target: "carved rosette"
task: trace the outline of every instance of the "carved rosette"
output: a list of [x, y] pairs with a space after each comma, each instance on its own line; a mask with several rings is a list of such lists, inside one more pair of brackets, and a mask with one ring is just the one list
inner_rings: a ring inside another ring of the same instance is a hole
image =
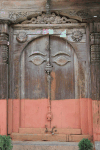
[[89, 11], [87, 10], [79, 10], [76, 14], [76, 15], [81, 17], [84, 18], [88, 18], [90, 15]]
[[27, 36], [25, 32], [20, 32], [16, 37], [17, 41], [21, 43], [28, 41], [27, 40]]
[[9, 19], [13, 21], [17, 19], [27, 17], [28, 16], [28, 12], [14, 12], [10, 11], [9, 14]]
[[83, 34], [81, 31], [75, 31], [72, 33], [72, 37], [73, 41], [78, 42], [80, 42], [82, 40]]
[[1, 54], [0, 59], [0, 63], [8, 63], [8, 51], [9, 47], [8, 49], [9, 42], [9, 38], [8, 34], [4, 33], [1, 33], [0, 36], [0, 56]]

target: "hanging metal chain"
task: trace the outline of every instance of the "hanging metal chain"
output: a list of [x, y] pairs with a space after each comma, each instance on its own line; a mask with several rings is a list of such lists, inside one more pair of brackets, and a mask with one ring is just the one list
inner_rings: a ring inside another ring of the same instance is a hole
[[51, 105], [51, 74], [50, 76], [52, 69], [52, 67], [50, 63], [50, 35], [49, 37], [49, 47], [48, 52], [49, 52], [47, 60], [47, 64], [45, 68], [45, 72], [47, 73], [47, 77], [48, 87], [48, 98], [49, 102], [48, 107], [47, 120], [50, 121], [52, 120]]
[[47, 74], [48, 90], [48, 98], [49, 102], [48, 107], [47, 120], [50, 121], [52, 120], [51, 105], [51, 75], [50, 74], [52, 70], [52, 66], [50, 64], [49, 59], [48, 57], [48, 61], [46, 66], [45, 71]]
[[50, 65], [49, 58], [47, 58], [47, 64], [45, 70], [46, 74], [47, 72], [47, 76], [48, 88], [48, 98], [50, 101], [51, 97], [51, 75], [50, 74], [52, 70], [52, 66]]

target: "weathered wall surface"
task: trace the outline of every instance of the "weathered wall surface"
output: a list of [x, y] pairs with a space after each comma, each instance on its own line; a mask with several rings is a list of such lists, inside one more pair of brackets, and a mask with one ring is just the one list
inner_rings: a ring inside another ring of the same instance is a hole
[[[71, 99], [67, 102], [66, 100], [66, 104], [69, 109], [70, 110], [65, 110], [70, 119], [69, 125], [72, 129], [75, 125], [76, 128], [81, 128], [82, 130], [82, 134], [87, 134], [92, 135], [93, 133], [94, 140], [100, 140], [100, 132], [99, 134], [100, 128], [99, 123], [100, 115], [99, 110], [100, 112], [100, 102], [99, 104], [100, 96], [100, 23], [91, 23], [86, 32], [87, 48], [88, 53], [86, 57], [88, 57], [87, 66], [91, 66], [88, 68], [91, 69], [91, 75], [89, 70], [86, 67], [87, 75], [87, 80], [88, 84], [85, 90], [85, 91], [89, 91], [85, 95], [85, 97], [83, 93], [80, 97], [77, 98], [84, 98], [82, 99], [74, 99], [73, 101], [75, 105], [75, 107], [71, 107]], [[31, 114], [32, 107], [28, 102], [28, 100], [22, 100], [23, 105], [22, 112], [23, 119], [21, 120], [20, 115], [20, 100], [16, 98], [17, 99], [12, 99], [15, 97], [11, 97], [10, 96], [11, 100], [8, 100], [8, 111], [7, 108], [7, 99], [9, 98], [8, 87], [11, 84], [16, 84], [16, 81], [12, 83], [11, 79], [8, 85], [8, 45], [13, 51], [12, 43], [8, 43], [10, 37], [10, 41], [12, 41], [13, 36], [13, 29], [11, 29], [9, 33], [8, 28], [5, 21], [4, 24], [0, 26], [0, 33], [1, 31], [0, 40], [0, 100], [0, 134], [7, 134], [7, 110], [8, 112], [8, 122], [9, 128], [8, 133], [14, 132], [18, 132], [19, 125], [20, 123], [20, 119], [22, 122], [22, 126], [25, 127], [29, 126], [32, 122], [31, 122], [31, 118], [29, 119], [25, 114], [29, 113], [30, 116]], [[56, 13], [60, 13], [59, 12], [63, 15], [69, 16], [73, 18], [79, 19], [81, 21], [92, 19], [96, 15], [98, 20], [100, 13], [100, 0], [95, 0], [97, 1], [91, 0], [86, 1], [80, 0], [52, 0], [50, 8], [52, 12], [56, 11]], [[21, 0], [13, 1], [9, 0], [7, 1], [3, 0], [1, 1], [0, 2], [0, 19], [14, 21], [22, 19], [25, 20], [29, 16], [33, 15], [33, 16], [42, 12], [42, 11], [46, 11], [46, 0], [40, 0], [36, 1], [36, 0], [31, 1], [25, 0], [19, 1]], [[55, 111], [55, 109], [56, 105], [54, 101], [53, 106], [53, 112], [57, 117], [57, 111]], [[14, 76], [13, 75], [11, 71], [10, 76], [13, 80]], [[11, 93], [15, 94], [16, 93], [12, 92], [11, 88], [9, 88]], [[59, 113], [61, 114], [62, 109], [58, 108], [60, 109]], [[82, 70], [80, 68], [80, 74], [82, 74]], [[28, 109], [24, 110], [28, 105]], [[79, 120], [75, 121], [75, 117]], [[14, 74], [18, 73], [15, 70]], [[84, 94], [84, 87], [82, 91]], [[54, 125], [56, 121], [56, 117], [55, 116], [55, 120]], [[9, 64], [11, 65], [11, 70], [13, 65]], [[90, 77], [91, 81], [89, 81], [89, 77]], [[12, 58], [11, 54], [9, 57]], [[72, 124], [70, 124], [70, 123], [72, 120]], [[17, 70], [17, 67], [14, 68]], [[30, 112], [27, 111], [30, 109]], [[25, 126], [25, 122], [26, 120], [26, 125]], [[3, 23], [3, 21], [0, 22]], [[83, 80], [83, 78], [80, 79]], [[84, 69], [85, 71], [85, 66]], [[28, 103], [29, 105], [26, 104]]]
[[[68, 16], [77, 17], [84, 20], [84, 19], [88, 19], [87, 21], [94, 19], [93, 16], [98, 16], [97, 20], [98, 19], [99, 19], [100, 14], [100, 10], [99, 8], [100, 4], [100, 0], [95, 0], [97, 1], [91, 0], [84, 0], [86, 1], [80, 0], [51, 0], [51, 3], [50, 10], [53, 11], [61, 12], [67, 15]], [[40, 0], [34, 1], [36, 0], [31, 1], [27, 0], [17, 0], [19, 1], [12, 0], [14, 1], [8, 0], [2, 0], [4, 1], [0, 1], [0, 18], [5, 19], [3, 18], [8, 19], [15, 20], [22, 17], [22, 18], [34, 13], [34, 12], [38, 12], [37, 13], [42, 11], [46, 11], [46, 0]]]

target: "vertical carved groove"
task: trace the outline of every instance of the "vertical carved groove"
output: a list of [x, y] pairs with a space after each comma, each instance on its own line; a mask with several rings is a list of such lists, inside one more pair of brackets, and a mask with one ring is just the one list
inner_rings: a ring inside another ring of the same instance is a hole
[[8, 44], [9, 38], [8, 34], [4, 33], [0, 33], [0, 55], [1, 55], [0, 59], [0, 63], [8, 63], [8, 49], [9, 51]]
[[[8, 64], [7, 66], [8, 62], [8, 48], [9, 42], [8, 44], [9, 38], [9, 33], [8, 35], [9, 31], [8, 28], [8, 24], [4, 22], [4, 24], [2, 21], [2, 24], [0, 24], [1, 29], [0, 34], [0, 99], [4, 99], [8, 100]], [[8, 101], [7, 102], [8, 104]]]
[[47, 0], [46, 7], [46, 13], [49, 14], [50, 14], [50, 8], [51, 0]]

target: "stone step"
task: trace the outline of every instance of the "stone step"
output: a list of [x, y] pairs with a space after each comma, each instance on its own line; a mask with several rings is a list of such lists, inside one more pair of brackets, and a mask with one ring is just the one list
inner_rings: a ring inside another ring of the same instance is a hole
[[[19, 133], [30, 134], [45, 134], [46, 128], [19, 128]], [[54, 133], [59, 134], [69, 134], [67, 135], [71, 134], [75, 135], [73, 134], [78, 135], [82, 133], [81, 129], [68, 129], [64, 128], [66, 129], [62, 128], [64, 129], [58, 128], [54, 128], [53, 131]], [[47, 128], [49, 134], [52, 130], [52, 128]]]
[[13, 133], [9, 136], [11, 136], [12, 140], [17, 141], [53, 141], [68, 142], [79, 142], [81, 139], [86, 138], [87, 138], [92, 141], [92, 137], [89, 135], [69, 135], [65, 134], [67, 135], [63, 134], [53, 134], [55, 135], [49, 134], [27, 134], [17, 133]]
[[26, 142], [18, 141], [12, 141], [13, 145], [13, 149], [11, 150], [78, 150], [79, 148], [78, 147], [78, 143], [76, 142], [49, 142], [45, 141], [44, 143], [44, 141], [40, 142], [39, 141], [35, 142], [31, 141], [33, 142], [29, 141], [24, 141]]

